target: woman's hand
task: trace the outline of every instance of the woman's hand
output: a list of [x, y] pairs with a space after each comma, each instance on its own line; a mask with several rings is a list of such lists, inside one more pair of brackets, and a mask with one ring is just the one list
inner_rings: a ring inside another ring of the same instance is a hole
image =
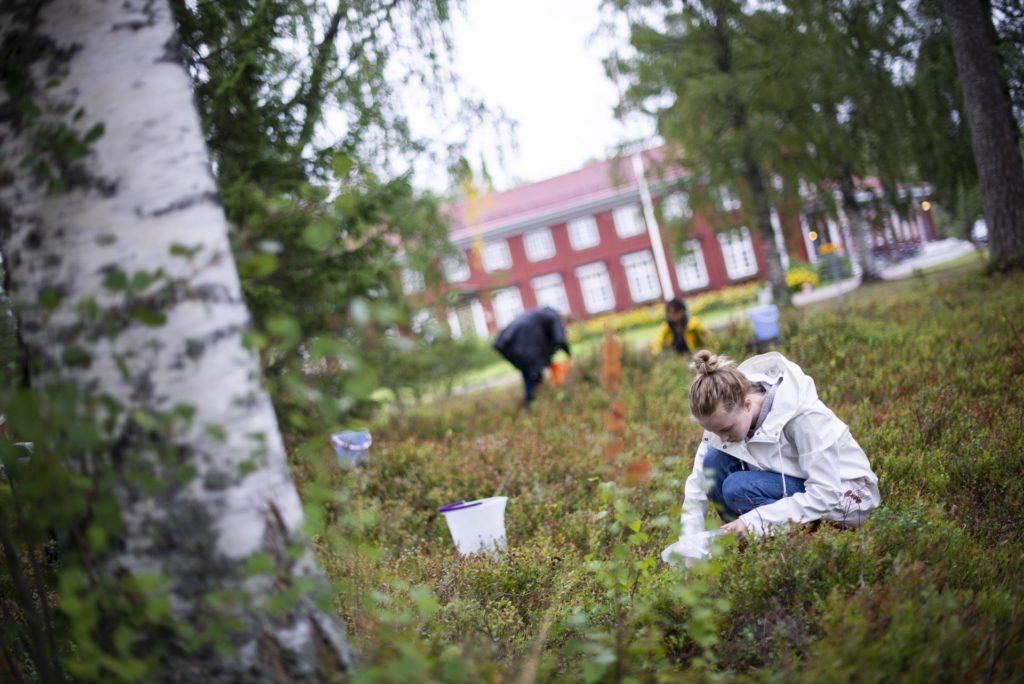
[[732, 522], [722, 525], [720, 529], [724, 532], [734, 534], [741, 540], [745, 539], [747, 535], [747, 527], [743, 521], [744, 520], [738, 518]]

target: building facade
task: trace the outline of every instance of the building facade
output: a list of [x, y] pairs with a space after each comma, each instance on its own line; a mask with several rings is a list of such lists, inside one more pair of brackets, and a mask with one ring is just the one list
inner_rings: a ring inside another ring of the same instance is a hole
[[[643, 153], [641, 166], [636, 159], [618, 159], [595, 163], [562, 176], [461, 202], [446, 208], [452, 243], [459, 256], [443, 261], [444, 282], [455, 303], [443, 312], [453, 336], [490, 336], [524, 310], [545, 304], [580, 319], [625, 310], [678, 296], [686, 296], [760, 279], [765, 271], [762, 244], [751, 216], [748, 220], [737, 196], [726, 187], [713, 192], [714, 211], [694, 212], [688, 195], [678, 189], [678, 176], [642, 172], [660, 164], [661, 147]], [[850, 245], [848, 231], [841, 223], [802, 208], [790, 211], [772, 209], [774, 238], [785, 269], [791, 256], [814, 264], [822, 245]], [[876, 235], [876, 240], [895, 242], [929, 239], [922, 227], [894, 214], [888, 218], [894, 226]], [[423, 276], [404, 269], [402, 281], [407, 295], [423, 290]], [[671, 226], [686, 224], [686, 240], [671, 239]], [[668, 268], [659, 270], [657, 250], [662, 250]], [[729, 228], [715, 228], [725, 216]]]

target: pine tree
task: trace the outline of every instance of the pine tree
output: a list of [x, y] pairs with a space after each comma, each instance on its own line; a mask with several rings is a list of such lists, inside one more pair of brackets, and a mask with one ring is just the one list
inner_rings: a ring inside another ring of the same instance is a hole
[[[693, 197], [722, 186], [740, 188], [747, 201], [745, 217], [755, 222], [765, 258], [767, 276], [777, 303], [789, 303], [789, 294], [771, 220], [772, 203], [776, 192], [771, 181], [780, 166], [781, 151], [771, 145], [766, 132], [777, 128], [774, 111], [764, 106], [764, 99], [771, 96], [771, 44], [755, 40], [756, 23], [766, 16], [761, 12], [746, 13], [743, 1], [685, 2], [683, 10], [650, 17], [634, 9], [631, 20], [631, 43], [636, 55], [624, 62], [624, 71], [631, 80], [626, 99], [635, 107], [655, 114], [659, 131], [669, 144], [676, 161], [689, 172]], [[719, 227], [732, 227], [736, 217], [727, 215], [720, 218]]]

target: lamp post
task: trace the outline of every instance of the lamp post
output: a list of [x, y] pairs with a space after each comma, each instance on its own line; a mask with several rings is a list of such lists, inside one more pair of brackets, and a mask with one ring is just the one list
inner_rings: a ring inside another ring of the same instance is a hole
[[652, 198], [646, 181], [643, 161], [639, 151], [634, 151], [631, 156], [633, 172], [637, 182], [646, 225], [653, 253], [664, 300], [668, 301], [675, 296], [663, 243], [654, 211]]

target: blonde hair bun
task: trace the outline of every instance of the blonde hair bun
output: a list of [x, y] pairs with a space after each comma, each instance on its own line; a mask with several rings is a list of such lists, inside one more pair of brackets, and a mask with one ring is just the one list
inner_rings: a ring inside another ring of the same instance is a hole
[[734, 366], [733, 362], [725, 356], [718, 356], [703, 348], [694, 354], [690, 367], [700, 376], [704, 376], [709, 375], [724, 368]]

